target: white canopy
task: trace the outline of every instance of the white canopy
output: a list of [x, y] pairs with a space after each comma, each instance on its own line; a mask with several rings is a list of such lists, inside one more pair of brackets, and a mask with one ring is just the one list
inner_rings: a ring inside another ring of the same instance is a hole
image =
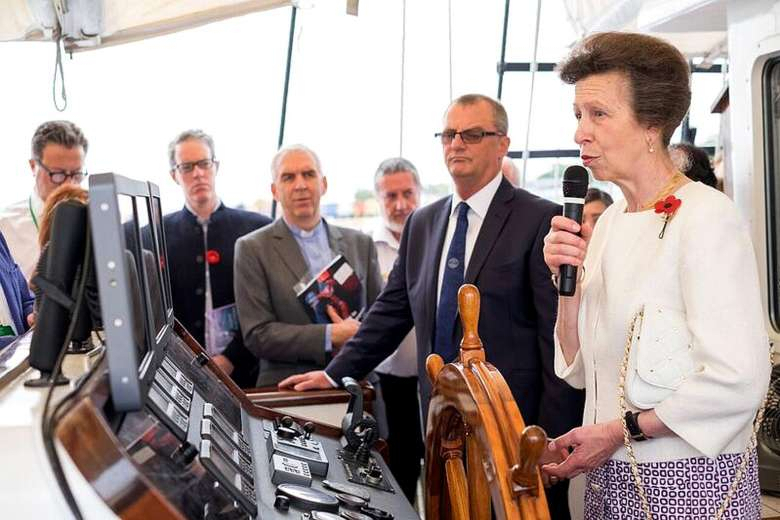
[[727, 23], [726, 9], [726, 0], [563, 0], [569, 14], [570, 20], [578, 34], [583, 35], [598, 31], [617, 30], [638, 31], [652, 34], [668, 40], [689, 56], [702, 56], [713, 59], [727, 52], [725, 44]]
[[21, 40], [50, 40], [61, 33], [69, 51], [122, 43], [165, 34], [252, 12], [290, 5], [291, 0], [3, 0], [0, 10], [0, 41]]

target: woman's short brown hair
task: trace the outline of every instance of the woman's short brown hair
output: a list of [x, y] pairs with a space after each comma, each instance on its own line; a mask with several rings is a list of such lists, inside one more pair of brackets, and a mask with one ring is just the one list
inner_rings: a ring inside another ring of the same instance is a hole
[[691, 97], [690, 84], [690, 71], [687, 61], [677, 48], [659, 38], [637, 33], [605, 32], [591, 35], [578, 44], [564, 61], [557, 66], [560, 77], [565, 83], [573, 84], [591, 75], [610, 72], [622, 72], [627, 76], [631, 89], [631, 104], [638, 123], [661, 130], [664, 145], [668, 145], [672, 135], [688, 111]]

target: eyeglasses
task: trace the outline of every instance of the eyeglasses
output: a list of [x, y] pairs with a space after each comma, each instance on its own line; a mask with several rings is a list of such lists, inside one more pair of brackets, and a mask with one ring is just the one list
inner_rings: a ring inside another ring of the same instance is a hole
[[484, 137], [489, 136], [503, 136], [507, 134], [495, 131], [486, 131], [478, 127], [474, 127], [460, 131], [450, 130], [445, 130], [444, 132], [436, 133], [435, 136], [441, 140], [442, 144], [447, 145], [453, 141], [457, 135], [460, 135], [463, 142], [469, 144], [475, 144], [481, 142]]
[[209, 158], [197, 161], [189, 162], [185, 162], [175, 165], [174, 168], [183, 174], [189, 174], [193, 172], [196, 167], [200, 168], [202, 170], [210, 170], [215, 167], [219, 164], [217, 160]]
[[47, 173], [54, 184], [61, 184], [70, 179], [78, 183], [84, 178], [88, 176], [88, 172], [84, 171], [70, 171], [61, 170], [53, 171], [46, 166], [40, 161], [36, 160], [39, 166]]

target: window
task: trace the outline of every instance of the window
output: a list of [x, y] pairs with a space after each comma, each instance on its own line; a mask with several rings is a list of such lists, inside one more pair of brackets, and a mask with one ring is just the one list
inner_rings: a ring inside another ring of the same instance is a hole
[[780, 104], [780, 58], [776, 58], [767, 63], [764, 70], [764, 114], [765, 146], [766, 218], [767, 240], [767, 271], [770, 322], [776, 331], [780, 331], [780, 276], [778, 276], [780, 255]]

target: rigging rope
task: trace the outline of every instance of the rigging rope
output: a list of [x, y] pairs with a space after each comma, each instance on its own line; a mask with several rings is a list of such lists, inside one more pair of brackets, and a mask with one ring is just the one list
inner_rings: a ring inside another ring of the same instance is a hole
[[452, 79], [453, 75], [452, 46], [452, 0], [448, 0], [448, 40], [449, 62], [449, 101], [451, 102], [453, 98], [453, 94]]
[[402, 5], [402, 27], [401, 50], [400, 103], [399, 132], [399, 157], [403, 157], [404, 129], [404, 97], [405, 75], [405, 53], [406, 31], [406, 0], [403, 0]]
[[526, 187], [527, 165], [529, 153], [529, 147], [534, 90], [535, 80], [537, 69], [537, 55], [538, 47], [541, 12], [541, 0], [537, 0], [537, 12], [535, 30], [533, 53], [530, 71], [531, 78], [528, 107], [527, 124], [524, 149], [523, 152], [523, 166], [520, 181], [520, 187]]
[[[60, 112], [64, 112], [67, 107], [67, 99], [63, 66], [62, 61], [62, 37], [60, 36], [55, 41], [56, 51], [55, 67], [52, 88], [53, 103], [56, 109]], [[57, 95], [57, 81], [59, 75], [61, 83], [61, 97], [62, 103], [61, 107]]]

